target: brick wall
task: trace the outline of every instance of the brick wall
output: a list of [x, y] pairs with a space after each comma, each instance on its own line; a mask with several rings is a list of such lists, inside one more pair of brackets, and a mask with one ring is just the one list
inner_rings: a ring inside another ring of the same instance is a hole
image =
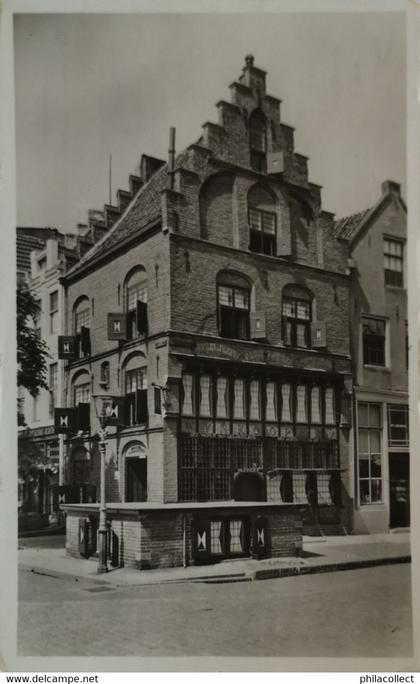
[[281, 290], [287, 284], [303, 285], [314, 293], [316, 308], [316, 319], [326, 323], [327, 331], [327, 348], [329, 352], [349, 354], [349, 310], [348, 306], [349, 290], [349, 283], [347, 279], [320, 271], [299, 269], [284, 261], [279, 262], [274, 259], [258, 259], [253, 256], [225, 250], [195, 241], [189, 241], [177, 236], [171, 236], [171, 327], [176, 330], [202, 334], [219, 335], [217, 320], [217, 295], [216, 280], [218, 272], [223, 269], [234, 270], [247, 276], [253, 284], [253, 292], [251, 298], [251, 310], [266, 314], [267, 341], [271, 344], [278, 344], [282, 342], [281, 308]]

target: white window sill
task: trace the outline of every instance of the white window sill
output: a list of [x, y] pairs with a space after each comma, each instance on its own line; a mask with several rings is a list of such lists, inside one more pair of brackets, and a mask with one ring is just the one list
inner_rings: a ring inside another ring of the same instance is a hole
[[369, 370], [385, 372], [390, 373], [391, 371], [390, 367], [384, 366], [367, 364], [363, 364], [363, 368]]

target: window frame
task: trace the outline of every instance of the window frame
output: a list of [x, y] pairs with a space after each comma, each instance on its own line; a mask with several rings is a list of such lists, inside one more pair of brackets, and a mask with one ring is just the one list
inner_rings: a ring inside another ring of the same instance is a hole
[[[387, 318], [362, 313], [361, 319], [362, 349], [362, 356], [363, 366], [367, 367], [388, 368], [387, 355]], [[370, 321], [376, 324], [383, 323], [383, 335], [371, 334], [367, 335], [365, 332], [365, 321]], [[376, 358], [372, 359], [372, 355], [376, 355], [382, 354], [383, 358], [383, 364], [377, 355]], [[367, 337], [372, 341], [369, 348]], [[381, 348], [379, 348], [378, 340], [382, 340], [381, 344]], [[373, 343], [373, 340], [376, 340], [376, 347]]]
[[50, 330], [50, 334], [57, 334], [58, 331], [57, 326], [58, 317], [59, 309], [59, 290], [55, 290], [49, 293], [49, 312]]
[[[126, 427], [133, 427], [147, 424], [148, 406], [147, 402], [148, 398], [147, 394], [148, 386], [147, 365], [145, 365], [134, 368], [125, 369], [124, 374], [124, 393], [126, 412]], [[141, 378], [140, 388], [137, 383], [134, 391], [128, 392], [129, 379], [142, 377]], [[141, 419], [140, 413], [142, 406], [142, 402], [145, 397], [146, 403], [144, 415], [145, 420]], [[145, 394], [140, 397], [139, 392], [145, 392]]]
[[[147, 317], [148, 295], [148, 279], [146, 270], [141, 268], [137, 268], [127, 276], [124, 286], [124, 292], [123, 296], [124, 306], [124, 311], [126, 314], [127, 336], [127, 340], [133, 340], [145, 334], [145, 332], [139, 332], [138, 325], [138, 314], [139, 302], [141, 302], [145, 307]], [[130, 300], [132, 293], [137, 294], [134, 303], [130, 304]], [[143, 298], [138, 297], [140, 293]]]
[[[248, 206], [249, 243], [249, 250], [256, 253], [264, 254], [270, 256], [276, 256], [277, 234], [277, 215], [275, 211], [271, 212], [266, 210], [257, 208], [252, 206]], [[268, 216], [273, 221], [274, 227], [274, 232], [267, 231], [265, 227], [265, 220]], [[254, 228], [251, 217], [251, 213], [258, 215], [259, 219], [260, 228]], [[259, 248], [253, 248], [253, 238], [256, 243], [258, 236], [260, 243]]]
[[[295, 295], [286, 293], [282, 297], [282, 311], [283, 333], [283, 342], [285, 346], [303, 349], [311, 349], [311, 335], [312, 309], [313, 303], [308, 294], [308, 299], [303, 299]], [[298, 315], [298, 306], [303, 304], [309, 307], [309, 318], [300, 318]], [[304, 337], [307, 344], [303, 345], [297, 344], [298, 340], [298, 326], [304, 326]], [[287, 315], [284, 310], [286, 303], [293, 303], [293, 307], [295, 312], [294, 316]], [[288, 323], [291, 327], [291, 333], [290, 337], [291, 341], [287, 343], [287, 327]]]
[[[394, 237], [384, 235], [383, 239], [384, 255], [384, 276], [385, 286], [388, 287], [404, 288], [404, 240]], [[400, 269], [387, 267], [387, 258], [390, 265], [393, 260], [399, 264], [401, 268]], [[392, 253], [392, 244], [400, 248], [401, 252], [399, 253]]]
[[[409, 426], [409, 408], [408, 404], [387, 404], [387, 416], [388, 438], [388, 448], [393, 449], [395, 448], [399, 450], [405, 449], [409, 449], [410, 445]], [[398, 411], [405, 414], [405, 423], [392, 423], [391, 418], [392, 412], [396, 412]], [[406, 430], [406, 438], [401, 440], [392, 437], [392, 427]]]
[[[250, 340], [250, 311], [251, 287], [233, 285], [222, 280], [217, 282], [217, 304], [218, 326], [219, 335], [229, 339]], [[232, 290], [232, 299], [233, 305], [226, 304], [222, 304], [220, 294], [221, 288]], [[223, 310], [228, 310], [231, 317], [231, 325], [234, 329], [232, 335], [229, 330], [224, 329], [225, 324], [224, 319]], [[245, 296], [247, 304], [246, 308], [236, 306], [236, 296], [240, 293]], [[239, 328], [244, 325], [245, 333], [241, 336]]]
[[[383, 451], [384, 430], [383, 421], [383, 403], [372, 401], [359, 401], [357, 404], [357, 465], [358, 487], [358, 502], [360, 507], [384, 504], [384, 474]], [[372, 481], [380, 481], [380, 498], [372, 501]], [[371, 442], [371, 435], [374, 431], [379, 433], [379, 451], [375, 451], [370, 448]], [[372, 461], [375, 456], [379, 456], [380, 468], [380, 476], [372, 475]], [[378, 409], [379, 421], [379, 425], [370, 424], [370, 414], [372, 406]], [[362, 493], [361, 482], [369, 482], [369, 501], [362, 501]], [[361, 441], [361, 431], [367, 431], [367, 451], [362, 453], [360, 447]], [[366, 425], [362, 425], [360, 419], [360, 408], [363, 406], [367, 407], [367, 415], [368, 419]], [[361, 472], [360, 463], [361, 460], [368, 461], [368, 475], [361, 477], [360, 472]], [[361, 456], [365, 456], [362, 460]]]

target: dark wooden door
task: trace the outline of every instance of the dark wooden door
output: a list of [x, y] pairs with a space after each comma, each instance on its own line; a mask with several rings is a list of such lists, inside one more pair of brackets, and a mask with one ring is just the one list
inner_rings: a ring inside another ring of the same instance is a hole
[[410, 506], [409, 483], [409, 453], [389, 453], [389, 471], [390, 493], [390, 528], [402, 527], [406, 527], [410, 525]]
[[126, 501], [130, 502], [147, 500], [147, 459], [131, 458], [126, 459]]

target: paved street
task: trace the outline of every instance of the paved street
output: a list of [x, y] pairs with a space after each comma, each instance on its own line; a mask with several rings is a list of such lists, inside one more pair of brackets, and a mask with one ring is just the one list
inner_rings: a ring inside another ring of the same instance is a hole
[[349, 656], [411, 656], [410, 564], [381, 567], [307, 576], [239, 583], [217, 584], [196, 583], [142, 587], [114, 588], [87, 581], [79, 582], [34, 574], [26, 571], [20, 571], [19, 655], [82, 656], [97, 656], [106, 651], [108, 656], [185, 656], [198, 655], [229, 656]]

